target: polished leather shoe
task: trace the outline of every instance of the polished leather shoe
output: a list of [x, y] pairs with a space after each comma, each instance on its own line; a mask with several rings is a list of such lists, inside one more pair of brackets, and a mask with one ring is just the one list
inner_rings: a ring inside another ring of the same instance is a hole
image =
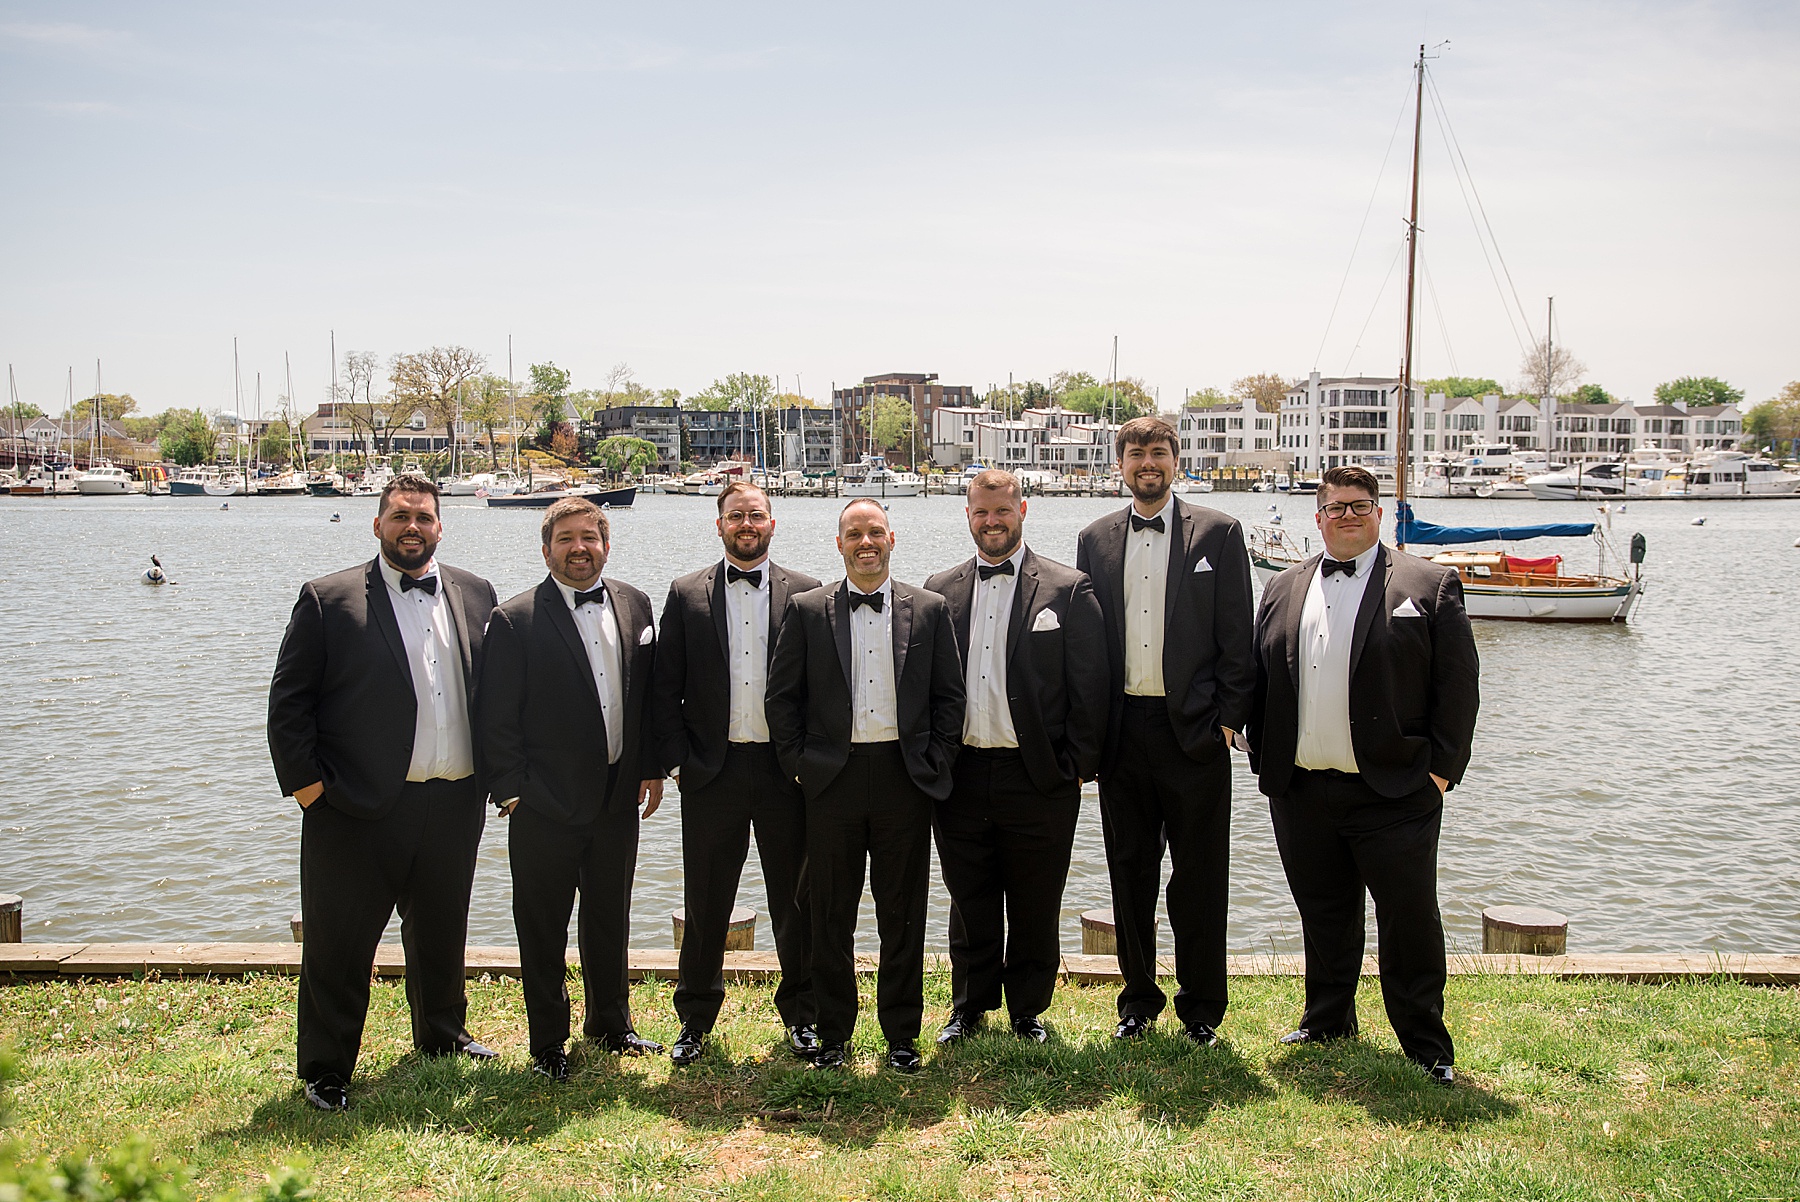
[[844, 1043], [832, 1043], [826, 1042], [820, 1044], [818, 1051], [812, 1056], [810, 1063], [812, 1068], [822, 1070], [843, 1068], [846, 1063], [846, 1051]]
[[922, 1066], [922, 1059], [919, 1054], [912, 1046], [896, 1044], [890, 1047], [887, 1057], [887, 1066], [898, 1072], [909, 1074], [918, 1072]]
[[1041, 1044], [1046, 1043], [1048, 1039], [1048, 1032], [1039, 1019], [1035, 1016], [1026, 1016], [1012, 1019], [1011, 1024], [1012, 1033], [1018, 1038]]
[[329, 1075], [305, 1083], [303, 1092], [306, 1102], [321, 1110], [331, 1112], [347, 1110], [348, 1102], [347, 1085], [335, 1075]]
[[1433, 1065], [1426, 1070], [1431, 1081], [1436, 1084], [1447, 1088], [1455, 1086], [1455, 1074], [1452, 1066], [1448, 1064]]
[[1154, 1025], [1154, 1018], [1140, 1015], [1125, 1015], [1120, 1020], [1114, 1032], [1113, 1038], [1126, 1040], [1142, 1038]]
[[568, 1058], [563, 1048], [559, 1047], [533, 1055], [532, 1072], [555, 1082], [565, 1082], [569, 1079], [571, 1070]]
[[674, 1065], [679, 1066], [691, 1065], [701, 1058], [706, 1033], [684, 1024], [670, 1052], [670, 1058]]
[[1220, 1039], [1215, 1030], [1205, 1023], [1196, 1022], [1185, 1025], [1185, 1036], [1198, 1046], [1206, 1048], [1214, 1047], [1219, 1045]]
[[643, 1038], [632, 1029], [620, 1034], [611, 1034], [601, 1037], [599, 1041], [608, 1051], [624, 1056], [633, 1056], [656, 1055], [664, 1052], [666, 1047], [658, 1042]]
[[1301, 1028], [1280, 1037], [1279, 1043], [1283, 1045], [1317, 1044], [1331, 1042], [1349, 1037], [1348, 1033], [1340, 1033], [1334, 1034], [1315, 1031], [1305, 1028]]
[[799, 1024], [787, 1028], [787, 1041], [790, 1051], [800, 1059], [810, 1061], [820, 1052], [821, 1045], [815, 1025], [809, 1024]]
[[981, 1029], [983, 1022], [983, 1015], [978, 1012], [955, 1011], [937, 1035], [936, 1042], [940, 1045], [948, 1045], [971, 1036]]

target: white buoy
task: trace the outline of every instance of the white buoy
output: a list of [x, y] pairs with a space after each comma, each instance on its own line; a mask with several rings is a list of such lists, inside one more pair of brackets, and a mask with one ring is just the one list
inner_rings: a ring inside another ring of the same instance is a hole
[[1621, 514], [1626, 512], [1626, 503], [1622, 502], [1617, 508], [1617, 512], [1621, 513]]
[[229, 510], [230, 506], [228, 501], [226, 502], [222, 502], [220, 506], [220, 510], [223, 511]]
[[1706, 522], [1706, 518], [1703, 516], [1695, 517], [1689, 524], [1693, 526], [1704, 526]]
[[152, 566], [144, 571], [142, 578], [145, 583], [151, 585], [161, 585], [166, 583], [166, 575], [157, 556], [152, 555], [151, 560]]
[[334, 523], [342, 522], [341, 515], [337, 513], [333, 513], [331, 516], [330, 521]]
[[1793, 545], [1796, 548], [1800, 548], [1800, 538], [1796, 538], [1796, 539]]
[[1275, 514], [1269, 519], [1271, 524], [1281, 524], [1284, 516], [1278, 513]]

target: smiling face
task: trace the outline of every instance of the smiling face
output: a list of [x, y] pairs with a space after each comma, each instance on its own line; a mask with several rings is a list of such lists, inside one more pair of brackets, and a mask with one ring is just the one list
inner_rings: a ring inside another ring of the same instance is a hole
[[608, 546], [595, 514], [577, 513], [559, 519], [551, 529], [548, 541], [541, 547], [545, 562], [551, 573], [559, 582], [578, 591], [586, 591], [598, 581], [606, 561]]
[[716, 524], [727, 557], [741, 567], [750, 567], [767, 556], [775, 527], [767, 495], [756, 487], [744, 487], [733, 490], [725, 500]]
[[840, 516], [837, 546], [843, 558], [847, 577], [851, 583], [864, 593], [879, 587], [888, 575], [890, 557], [896, 540], [888, 524], [888, 513], [875, 501], [856, 501], [847, 506]]
[[1167, 440], [1159, 440], [1149, 443], [1126, 443], [1119, 459], [1122, 477], [1142, 511], [1146, 513], [1159, 507], [1168, 495], [1176, 467], [1175, 451]]
[[383, 507], [374, 519], [373, 530], [380, 543], [383, 558], [396, 569], [410, 575], [417, 575], [429, 565], [442, 536], [436, 498], [424, 493], [394, 492], [385, 498]]
[[[1314, 518], [1324, 539], [1327, 553], [1331, 558], [1348, 561], [1375, 545], [1381, 529], [1382, 508], [1366, 489], [1353, 486], [1321, 486], [1317, 493], [1318, 509]], [[1366, 515], [1356, 515], [1349, 506], [1358, 501], [1373, 502], [1372, 510]], [[1327, 515], [1326, 508], [1344, 505], [1342, 516], [1332, 517]]]
[[965, 510], [973, 539], [980, 554], [992, 564], [1008, 558], [1016, 551], [1022, 540], [1022, 524], [1027, 505], [1011, 487], [975, 487], [970, 488]]

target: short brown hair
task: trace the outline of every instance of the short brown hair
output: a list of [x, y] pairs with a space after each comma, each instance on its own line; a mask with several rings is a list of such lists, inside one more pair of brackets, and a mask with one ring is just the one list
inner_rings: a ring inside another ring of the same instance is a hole
[[989, 468], [978, 473], [969, 483], [967, 490], [971, 493], [978, 489], [1010, 489], [1016, 502], [1022, 500], [1022, 490], [1018, 477], [1011, 472], [1003, 469]]
[[[736, 479], [727, 483], [717, 498], [717, 511], [721, 516], [725, 511], [725, 504], [727, 499], [737, 493], [753, 490], [763, 494], [766, 506], [769, 501], [769, 497], [765, 489], [748, 480]], [[772, 505], [768, 505], [768, 509], [772, 514]]]
[[1344, 465], [1327, 469], [1321, 477], [1318, 492], [1321, 497], [1327, 488], [1352, 488], [1361, 490], [1378, 501], [1380, 497], [1379, 485], [1375, 476], [1365, 468], [1355, 465]]
[[871, 504], [876, 506], [886, 517], [889, 512], [888, 507], [878, 499], [871, 497], [859, 497], [850, 499], [840, 510], [839, 527], [841, 531], [843, 515], [852, 507], [862, 504]]
[[440, 490], [436, 483], [424, 475], [411, 472], [404, 472], [391, 478], [381, 492], [378, 507], [378, 516], [385, 513], [392, 495], [398, 493], [429, 495], [433, 500], [434, 511], [441, 511]]
[[1119, 428], [1115, 442], [1115, 456], [1122, 460], [1123, 453], [1127, 445], [1152, 446], [1159, 442], [1168, 442], [1172, 454], [1179, 458], [1179, 437], [1174, 427], [1161, 417], [1148, 415], [1129, 420]]
[[596, 518], [603, 542], [610, 547], [610, 523], [605, 511], [584, 497], [563, 497], [554, 502], [547, 510], [541, 524], [541, 536], [543, 544], [546, 548], [550, 546], [555, 526], [561, 519], [578, 516]]

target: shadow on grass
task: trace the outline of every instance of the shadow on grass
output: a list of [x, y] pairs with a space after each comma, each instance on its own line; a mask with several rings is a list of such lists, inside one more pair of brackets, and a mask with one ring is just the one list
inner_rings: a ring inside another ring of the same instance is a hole
[[1461, 1078], [1450, 1089], [1432, 1082], [1416, 1064], [1399, 1054], [1352, 1038], [1324, 1044], [1287, 1048], [1270, 1064], [1270, 1072], [1284, 1086], [1321, 1103], [1348, 1103], [1362, 1108], [1373, 1121], [1394, 1125], [1430, 1124], [1455, 1129], [1502, 1120], [1518, 1113], [1517, 1105]]

